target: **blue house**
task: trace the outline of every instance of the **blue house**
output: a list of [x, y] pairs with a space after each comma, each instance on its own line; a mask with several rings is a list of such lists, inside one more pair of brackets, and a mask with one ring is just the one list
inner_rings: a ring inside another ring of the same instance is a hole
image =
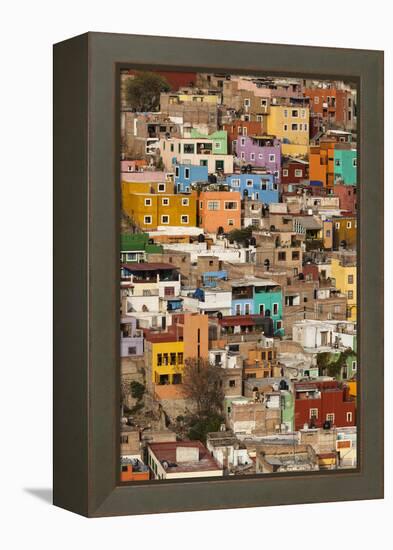
[[174, 164], [175, 176], [175, 187], [177, 193], [184, 193], [191, 192], [191, 183], [201, 181], [208, 181], [208, 167], [188, 164]]
[[238, 174], [232, 174], [227, 176], [226, 181], [231, 190], [240, 192], [243, 199], [247, 197], [254, 200], [258, 200], [265, 204], [275, 203], [279, 202], [279, 196], [278, 185], [274, 180], [274, 175], [270, 173], [263, 174], [245, 173]]

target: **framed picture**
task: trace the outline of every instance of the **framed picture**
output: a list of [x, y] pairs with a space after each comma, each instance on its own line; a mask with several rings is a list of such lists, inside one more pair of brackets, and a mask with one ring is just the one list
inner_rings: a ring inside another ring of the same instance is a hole
[[89, 517], [383, 498], [383, 52], [373, 51], [97, 33], [89, 33], [54, 45], [54, 504]]

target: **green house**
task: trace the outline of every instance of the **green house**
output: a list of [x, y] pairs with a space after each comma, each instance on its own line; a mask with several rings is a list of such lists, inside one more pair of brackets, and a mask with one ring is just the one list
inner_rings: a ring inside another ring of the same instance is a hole
[[149, 243], [149, 235], [146, 233], [136, 233], [134, 234], [121, 234], [120, 241], [120, 258], [122, 263], [137, 263], [146, 261], [146, 255], [150, 253], [161, 253], [163, 250], [162, 246]]
[[208, 135], [203, 134], [195, 129], [191, 129], [191, 138], [196, 139], [200, 138], [201, 139], [208, 139], [213, 141], [213, 149], [212, 147], [213, 154], [224, 155], [228, 154], [227, 139], [227, 132], [222, 130], [214, 132]]
[[346, 185], [356, 185], [357, 181], [357, 151], [354, 149], [334, 149], [334, 178], [335, 182], [343, 183]]

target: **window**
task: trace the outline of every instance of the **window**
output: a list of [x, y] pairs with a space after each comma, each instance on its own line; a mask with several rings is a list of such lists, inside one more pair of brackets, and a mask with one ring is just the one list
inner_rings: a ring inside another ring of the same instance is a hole
[[228, 224], [229, 226], [233, 226], [234, 224], [234, 220], [232, 219], [228, 219]]
[[250, 304], [248, 303], [246, 303], [244, 307], [244, 312], [247, 316], [248, 315], [250, 314]]
[[275, 161], [275, 154], [269, 154], [269, 162], [274, 163]]
[[241, 313], [241, 306], [240, 304], [236, 304], [235, 310], [235, 314], [238, 315], [242, 314]]
[[229, 380], [229, 387], [233, 387], [232, 388], [236, 387], [236, 381], [234, 380]]
[[243, 136], [247, 136], [247, 127], [243, 127]]
[[254, 161], [255, 159], [255, 153], [250, 153], [250, 161]]
[[237, 210], [238, 208], [238, 203], [234, 201], [225, 201], [224, 204], [224, 209], [227, 210]]
[[301, 118], [306, 118], [306, 111], [307, 110], [303, 109], [301, 111]]
[[188, 154], [194, 154], [195, 149], [195, 145], [193, 144], [184, 144], [183, 149], [183, 153]]
[[310, 408], [309, 411], [309, 416], [310, 420], [314, 419], [318, 419], [318, 409], [316, 408]]
[[291, 123], [291, 130], [293, 131], [297, 131], [298, 129], [298, 125], [297, 123], [293, 123], [292, 125]]
[[301, 122], [299, 125], [299, 131], [303, 131], [303, 125]]
[[355, 157], [352, 161], [353, 167], [356, 167], [357, 165], [357, 160]]
[[244, 101], [244, 105], [245, 107], [249, 107], [250, 105], [250, 100], [249, 98], [245, 98]]
[[243, 148], [245, 146], [246, 140], [245, 138], [241, 138], [240, 140], [240, 144]]
[[190, 177], [190, 170], [189, 168], [185, 168], [184, 171], [184, 175], [185, 179], [189, 179]]
[[161, 218], [161, 223], [164, 224], [169, 224], [169, 219], [170, 219], [168, 215], [162, 215]]
[[169, 198], [163, 198], [162, 201], [162, 205], [165, 206], [169, 206], [170, 203]]
[[263, 160], [263, 154], [261, 153], [259, 153], [258, 156], [259, 159], [262, 160]]
[[241, 186], [240, 185], [240, 179], [236, 178], [233, 178], [231, 181], [232, 186], [237, 187]]
[[286, 252], [278, 252], [278, 261], [285, 261], [286, 259]]
[[283, 177], [288, 177], [289, 172], [288, 169], [283, 169], [282, 173]]
[[346, 225], [347, 229], [351, 229], [352, 225], [353, 224], [349, 221], [348, 220]]
[[284, 118], [287, 118], [288, 116], [288, 110], [286, 109], [284, 109], [283, 114], [284, 114]]
[[214, 148], [217, 149], [221, 149], [221, 143], [219, 142], [215, 142], [214, 144]]
[[148, 225], [152, 224], [152, 217], [150, 216], [144, 216], [144, 224]]
[[136, 347], [128, 347], [128, 354], [131, 355], [135, 355], [136, 353]]
[[304, 172], [300, 169], [295, 169], [295, 177], [302, 177], [303, 173]]
[[181, 353], [177, 353], [177, 363], [179, 364], [183, 364], [183, 353], [179, 352]]
[[152, 204], [152, 199], [148, 198], [146, 198], [144, 202], [145, 206], [151, 206]]
[[314, 98], [314, 104], [319, 104], [319, 98], [320, 97], [316, 96]]
[[338, 222], [335, 223], [335, 228], [338, 229], [340, 229], [340, 223]]
[[240, 158], [243, 160], [245, 160], [245, 153], [243, 150], [240, 155]]
[[187, 198], [182, 198], [182, 206], [189, 206], [189, 199]]
[[346, 415], [346, 420], [348, 423], [352, 422], [352, 417], [353, 419], [352, 412], [347, 412]]
[[215, 210], [213, 211], [219, 210], [220, 206], [220, 201], [208, 201], [207, 204], [207, 209], [210, 210]]
[[300, 256], [300, 255], [299, 251], [293, 251], [292, 254], [292, 260], [299, 260]]
[[304, 131], [307, 131], [308, 129], [308, 125], [306, 122], [304, 125]]
[[188, 224], [189, 222], [189, 216], [187, 215], [182, 215], [181, 218], [181, 224]]
[[261, 99], [261, 106], [267, 106], [267, 100], [265, 99]]
[[348, 299], [352, 300], [353, 298], [353, 292], [354, 291], [350, 290], [347, 292]]
[[162, 354], [160, 353], [158, 354], [157, 355], [157, 366], [162, 366]]
[[273, 315], [278, 315], [279, 308], [279, 304], [277, 303], [273, 303]]
[[352, 274], [350, 275], [348, 275], [348, 284], [353, 284], [354, 280], [354, 278]]
[[336, 159], [335, 162], [335, 166], [341, 166], [341, 161], [340, 159]]
[[166, 186], [166, 184], [164, 183], [159, 183], [158, 186], [158, 191], [161, 192], [165, 192]]
[[176, 166], [175, 169], [175, 177], [179, 177], [179, 172], [180, 174], [179, 167], [180, 166]]
[[333, 413], [327, 413], [326, 416], [326, 421], [331, 422], [329, 423], [334, 424], [335, 420], [335, 414]]
[[246, 183], [247, 187], [253, 187], [253, 180], [246, 180]]
[[128, 444], [128, 436], [122, 435], [120, 438], [120, 442], [123, 444]]
[[239, 125], [237, 129], [238, 131], [238, 135], [242, 135], [242, 127], [240, 126]]
[[283, 128], [284, 132], [288, 131], [288, 125], [286, 124], [284, 124]]
[[277, 321], [276, 324], [276, 329], [278, 330], [282, 328], [282, 321]]
[[299, 113], [297, 109], [293, 109], [291, 113], [291, 115], [293, 118], [297, 118], [299, 115]]
[[262, 115], [257, 115], [256, 117], [256, 121], [258, 122], [262, 122], [263, 120], [263, 119]]

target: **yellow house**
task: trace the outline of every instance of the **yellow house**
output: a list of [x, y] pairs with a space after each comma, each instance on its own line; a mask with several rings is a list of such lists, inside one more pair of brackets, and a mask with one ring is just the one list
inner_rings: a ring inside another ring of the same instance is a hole
[[146, 340], [146, 344], [147, 364], [151, 366], [152, 383], [157, 385], [178, 384], [182, 384], [182, 372], [184, 365], [184, 341], [168, 341], [168, 337], [161, 340], [153, 341]]
[[122, 183], [122, 208], [125, 213], [133, 219], [140, 228], [148, 231], [155, 229], [159, 226], [178, 227], [196, 227], [197, 223], [196, 208], [196, 199], [194, 195], [190, 195], [174, 194], [162, 192], [158, 193], [142, 192], [138, 192], [133, 188], [133, 184]]
[[276, 105], [270, 105], [270, 112], [266, 119], [266, 131], [268, 135], [274, 135], [281, 140], [286, 140], [290, 143], [282, 143], [282, 153], [285, 155], [305, 155], [308, 153], [309, 141], [309, 108], [300, 106]]
[[357, 315], [357, 267], [352, 263], [348, 265], [343, 264], [339, 259], [332, 258], [331, 263], [331, 278], [334, 279], [336, 288], [338, 289], [347, 296], [347, 320], [356, 321]]

